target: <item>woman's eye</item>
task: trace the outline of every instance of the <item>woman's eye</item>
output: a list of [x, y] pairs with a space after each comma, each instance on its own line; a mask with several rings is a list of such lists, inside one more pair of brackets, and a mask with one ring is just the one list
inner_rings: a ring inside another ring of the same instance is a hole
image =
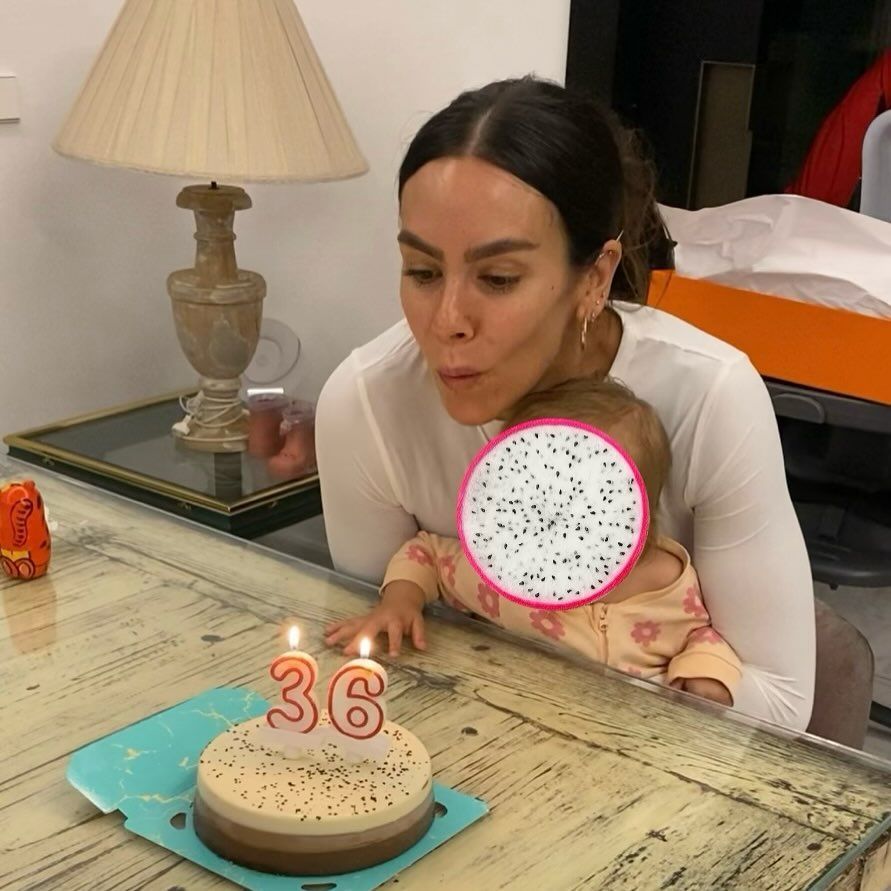
[[520, 276], [494, 275], [485, 275], [480, 278], [491, 290], [498, 291], [507, 291], [516, 285], [520, 281]]
[[409, 268], [403, 271], [403, 275], [413, 280], [415, 284], [423, 286], [432, 283], [437, 276], [435, 271], [427, 269], [415, 268]]

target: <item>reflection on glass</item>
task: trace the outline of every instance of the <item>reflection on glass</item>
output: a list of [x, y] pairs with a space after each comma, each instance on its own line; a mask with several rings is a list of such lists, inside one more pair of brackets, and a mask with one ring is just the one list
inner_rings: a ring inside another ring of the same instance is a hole
[[[314, 474], [314, 462], [292, 463], [285, 474], [274, 462], [275, 458], [255, 457], [247, 453], [206, 453], [184, 448], [170, 433], [171, 425], [179, 420], [181, 412], [177, 399], [165, 401], [31, 435], [31, 440], [134, 473], [176, 485], [228, 503], [235, 502], [281, 484], [283, 480], [300, 478]], [[312, 438], [311, 419], [301, 427]]]

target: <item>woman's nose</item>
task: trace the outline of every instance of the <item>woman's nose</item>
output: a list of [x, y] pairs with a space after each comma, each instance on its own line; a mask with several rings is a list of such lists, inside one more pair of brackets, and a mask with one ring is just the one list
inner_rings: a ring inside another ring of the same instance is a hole
[[446, 340], [464, 339], [472, 336], [473, 326], [469, 313], [469, 308], [462, 282], [458, 278], [451, 280], [447, 279], [444, 283], [433, 322], [435, 334], [441, 339]]

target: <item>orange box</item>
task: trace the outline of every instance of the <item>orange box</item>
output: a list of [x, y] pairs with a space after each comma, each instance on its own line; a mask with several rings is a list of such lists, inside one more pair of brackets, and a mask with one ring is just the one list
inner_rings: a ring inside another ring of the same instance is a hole
[[891, 320], [873, 317], [684, 277], [669, 270], [657, 270], [652, 275], [647, 304], [664, 310], [743, 350], [762, 376], [891, 405]]

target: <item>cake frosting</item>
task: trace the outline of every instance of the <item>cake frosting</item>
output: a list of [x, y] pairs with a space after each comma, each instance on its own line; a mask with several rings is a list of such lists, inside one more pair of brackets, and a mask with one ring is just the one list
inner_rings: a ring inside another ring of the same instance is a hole
[[[380, 760], [347, 761], [336, 744], [330, 743], [291, 758], [264, 743], [265, 716], [232, 727], [211, 741], [200, 756], [194, 813], [195, 830], [207, 845], [226, 858], [257, 868], [294, 874], [319, 874], [348, 871], [392, 858], [423, 836], [433, 818], [432, 766], [426, 749], [413, 734], [393, 722], [386, 722], [381, 732], [388, 736], [389, 748]], [[322, 725], [327, 724], [327, 715], [322, 715]]]

